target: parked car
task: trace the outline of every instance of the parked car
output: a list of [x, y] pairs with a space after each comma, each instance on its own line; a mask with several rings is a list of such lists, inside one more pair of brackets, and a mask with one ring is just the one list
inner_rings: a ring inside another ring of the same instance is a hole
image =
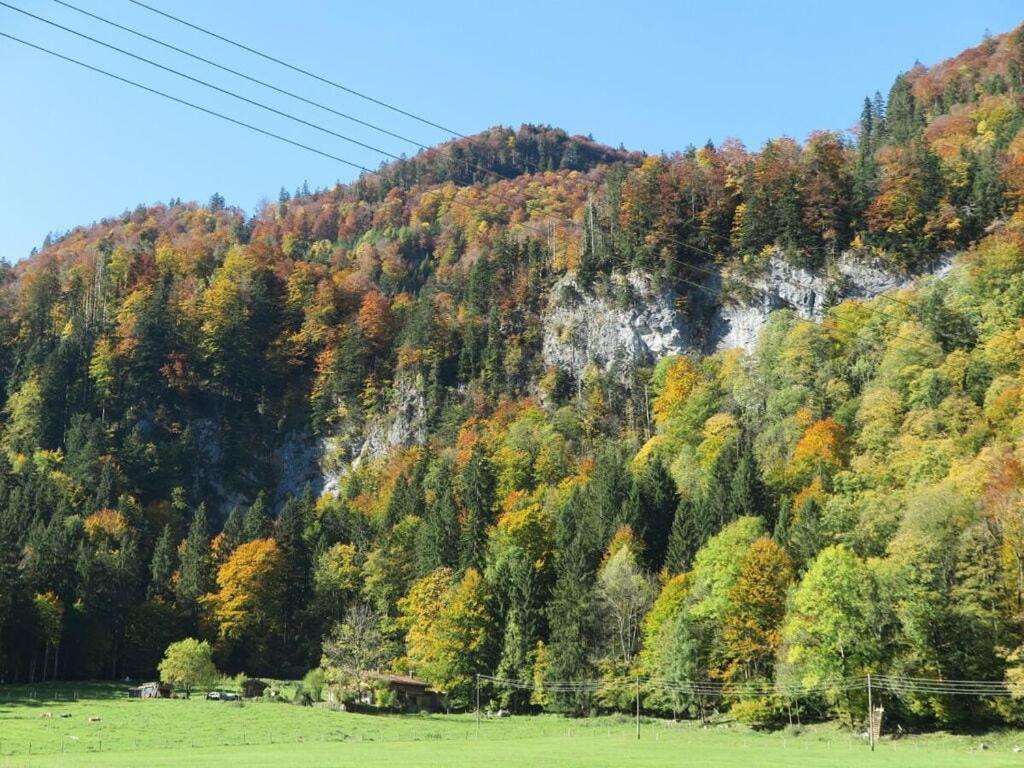
[[206, 700], [221, 700], [222, 696], [221, 692], [217, 691], [209, 691], [206, 695]]
[[230, 692], [225, 692], [221, 694], [221, 699], [225, 701], [236, 701], [240, 700], [240, 695], [236, 693]]

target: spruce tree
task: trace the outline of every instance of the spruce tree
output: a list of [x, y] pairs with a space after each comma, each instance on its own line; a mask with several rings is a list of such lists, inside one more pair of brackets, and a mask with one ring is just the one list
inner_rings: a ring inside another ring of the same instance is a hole
[[470, 567], [482, 568], [484, 558], [488, 527], [491, 522], [492, 508], [494, 503], [495, 483], [493, 469], [482, 446], [477, 443], [470, 457], [461, 471], [458, 479], [459, 493], [465, 513], [463, 525], [460, 534], [460, 566], [464, 570]]
[[304, 670], [313, 663], [313, 646], [318, 639], [311, 633], [302, 631], [309, 617], [306, 607], [308, 597], [312, 590], [311, 578], [312, 556], [305, 538], [305, 533], [311, 509], [308, 501], [292, 498], [285, 503], [274, 526], [274, 537], [281, 551], [283, 563], [280, 574], [281, 595], [283, 608], [282, 615], [281, 637], [284, 651], [299, 666], [292, 667], [296, 672]]
[[179, 608], [194, 619], [198, 616], [198, 601], [201, 596], [211, 591], [214, 585], [214, 568], [210, 550], [209, 525], [206, 512], [205, 503], [201, 503], [196, 511], [181, 549], [181, 559], [178, 580], [176, 586], [176, 601]]
[[268, 538], [272, 535], [274, 524], [268, 506], [265, 493], [261, 490], [245, 515], [244, 530], [244, 537], [245, 541]]
[[148, 597], [152, 599], [169, 600], [173, 595], [172, 578], [177, 565], [176, 560], [177, 556], [170, 525], [165, 525], [155, 543], [150, 568], [150, 581], [148, 589]]
[[459, 560], [459, 513], [454, 492], [455, 474], [453, 461], [448, 457], [443, 457], [432, 469], [427, 479], [429, 498], [417, 537], [417, 570], [420, 575], [425, 575], [442, 566], [452, 567], [457, 565]]
[[692, 517], [694, 512], [694, 504], [690, 499], [684, 498], [678, 502], [668, 539], [664, 561], [664, 567], [669, 574], [683, 573], [689, 569], [694, 552], [691, 536]]
[[225, 554], [229, 554], [235, 550], [238, 546], [246, 541], [245, 528], [245, 523], [246, 515], [244, 510], [237, 504], [232, 507], [229, 513], [222, 531], [223, 550]]
[[640, 498], [640, 520], [637, 532], [644, 542], [646, 559], [651, 568], [655, 570], [659, 569], [664, 563], [679, 500], [675, 482], [660, 458], [653, 458], [644, 468], [636, 482]]
[[[547, 678], [551, 680], [579, 680], [591, 677], [590, 654], [597, 637], [593, 599], [594, 570], [589, 566], [585, 549], [578, 540], [560, 557], [557, 578], [548, 610], [549, 634]], [[574, 692], [555, 692], [553, 704], [561, 711], [585, 712], [588, 702], [586, 694]]]
[[770, 530], [775, 526], [775, 516], [770, 507], [766, 491], [761, 480], [757, 465], [750, 450], [746, 449], [742, 451], [730, 481], [730, 497], [729, 504], [732, 517], [749, 516], [761, 516], [766, 522], [766, 528]]

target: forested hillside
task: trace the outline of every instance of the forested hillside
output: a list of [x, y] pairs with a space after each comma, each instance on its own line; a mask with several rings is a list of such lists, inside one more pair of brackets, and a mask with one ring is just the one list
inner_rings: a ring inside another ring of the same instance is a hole
[[[716, 681], [794, 680], [819, 692], [802, 703], [814, 713], [848, 713], [855, 704], [839, 681], [866, 672], [959, 679], [1024, 680], [1024, 325], [1024, 29], [994, 38], [930, 70], [918, 65], [862, 105], [855, 130], [773, 140], [754, 152], [734, 140], [657, 157], [615, 149], [547, 127], [498, 128], [434, 148], [334, 189], [285, 191], [250, 218], [215, 194], [206, 205], [171, 201], [49, 238], [39, 253], [0, 272], [0, 679], [150, 676], [168, 643], [191, 635], [210, 639], [223, 669], [294, 676], [341, 655], [354, 636], [379, 638], [384, 666], [423, 677], [465, 705], [478, 672], [537, 681], [603, 678], [609, 682], [593, 699], [563, 691], [501, 694], [510, 708], [628, 707], [633, 690], [616, 682], [629, 675]], [[1024, 715], [1015, 703], [966, 707], [948, 697], [906, 696], [897, 717], [928, 723]], [[737, 714], [758, 723], [782, 716], [781, 703], [762, 697], [732, 702]], [[730, 349], [739, 312], [754, 311], [756, 340]], [[643, 706], [671, 713], [700, 703], [649, 692]], [[851, 284], [858, 269], [884, 276], [880, 289]], [[812, 300], [784, 298], [794, 292], [813, 281]]]

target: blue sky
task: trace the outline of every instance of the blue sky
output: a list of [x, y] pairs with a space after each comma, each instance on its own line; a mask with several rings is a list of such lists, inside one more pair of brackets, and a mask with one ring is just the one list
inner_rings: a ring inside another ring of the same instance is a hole
[[[996, 33], [1012, 28], [1024, 18], [1019, 0], [835, 2], [788, 1], [578, 3], [524, 0], [514, 3], [453, 0], [447, 3], [220, 0], [148, 0], [153, 5], [468, 134], [496, 124], [547, 123], [612, 144], [658, 153], [735, 135], [754, 148], [774, 135], [806, 136], [813, 129], [853, 126], [864, 94], [887, 89], [895, 75], [919, 60], [928, 65], [979, 42], [986, 30]], [[0, 259], [19, 260], [51, 230], [61, 231], [135, 206], [175, 198], [206, 200], [215, 190], [249, 211], [284, 186], [326, 186], [353, 178], [354, 170], [178, 106], [0, 38], [0, 173]], [[428, 144], [446, 139], [444, 134], [212, 40], [122, 0], [68, 0], [84, 8]], [[370, 167], [378, 166], [379, 155], [262, 112], [0, 7], [0, 30], [47, 46]], [[46, 0], [5, 0], [10, 3], [396, 153], [413, 148], [141, 41]]]

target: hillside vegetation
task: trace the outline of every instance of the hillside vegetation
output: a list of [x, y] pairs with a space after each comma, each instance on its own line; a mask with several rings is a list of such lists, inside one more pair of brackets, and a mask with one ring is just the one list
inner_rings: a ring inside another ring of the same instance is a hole
[[[441, 146], [332, 190], [285, 192], [250, 219], [216, 195], [207, 203], [146, 207], [49, 239], [39, 254], [0, 273], [0, 680], [150, 676], [169, 641], [207, 637], [226, 671], [296, 676], [321, 662], [323, 638], [336, 650], [357, 630], [376, 633], [386, 666], [426, 678], [456, 706], [469, 705], [477, 672], [535, 681], [537, 691], [495, 690], [496, 703], [517, 710], [630, 709], [630, 676], [725, 682], [780, 681], [815, 689], [800, 705], [813, 714], [863, 714], [864, 702], [841, 681], [871, 672], [911, 677], [1024, 681], [1024, 383], [1024, 31], [1018, 29], [927, 70], [919, 64], [863, 105], [858, 130], [772, 140], [755, 152], [732, 140], [659, 157], [617, 150], [547, 127], [500, 128]], [[679, 336], [661, 351], [601, 357], [552, 320], [552, 306], [603, 306], [615, 338], [615, 307], [628, 315], [654, 296]], [[782, 307], [770, 315], [750, 349], [720, 349], [722, 312], [755, 303], [765, 272], [783, 268], [822, 279], [828, 299], [813, 315]], [[907, 694], [886, 704], [894, 718], [925, 724], [1021, 718], [1018, 703]], [[844, 259], [897, 277], [904, 289], [848, 301], [837, 265]], [[729, 703], [737, 716], [760, 724], [788, 716], [790, 701], [738, 694]], [[700, 709], [704, 702], [654, 688], [644, 693], [645, 709], [666, 713]], [[547, 681], [599, 678], [607, 682], [594, 696], [543, 688]], [[578, 365], [553, 364], [556, 345], [585, 350]], [[929, 274], [957, 252], [952, 271]]]

